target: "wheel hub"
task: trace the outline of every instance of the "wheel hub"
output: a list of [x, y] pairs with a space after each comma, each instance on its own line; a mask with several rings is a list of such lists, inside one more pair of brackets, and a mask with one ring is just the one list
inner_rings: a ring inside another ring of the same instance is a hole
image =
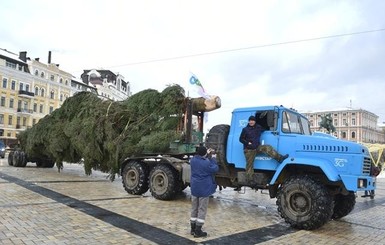
[[168, 182], [166, 176], [162, 173], [156, 173], [152, 178], [152, 184], [153, 190], [160, 194], [164, 193], [167, 189], [168, 185]]
[[301, 192], [297, 192], [290, 196], [290, 209], [294, 212], [301, 215], [304, 215], [310, 211], [310, 198], [307, 193]]
[[126, 182], [128, 186], [132, 187], [137, 185], [139, 180], [139, 176], [138, 172], [133, 169], [129, 171], [128, 172], [126, 176]]

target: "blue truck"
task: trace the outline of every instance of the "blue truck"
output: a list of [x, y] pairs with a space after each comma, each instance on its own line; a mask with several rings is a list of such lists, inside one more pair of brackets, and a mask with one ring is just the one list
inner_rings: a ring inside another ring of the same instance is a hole
[[[170, 153], [165, 155], [152, 154], [127, 158], [121, 165], [121, 173], [123, 185], [126, 191], [131, 194], [140, 195], [149, 190], [154, 197], [161, 200], [168, 200], [172, 199], [189, 185], [190, 171], [189, 158], [195, 153], [195, 147], [204, 142], [206, 147], [214, 149], [219, 167], [219, 172], [214, 176], [218, 185], [224, 187], [238, 187], [247, 186], [255, 189], [268, 190], [270, 197], [275, 198], [279, 213], [283, 219], [294, 228], [310, 230], [319, 228], [331, 219], [339, 219], [349, 214], [355, 206], [357, 191], [374, 191], [376, 184], [376, 177], [371, 175], [371, 168], [372, 164], [368, 149], [364, 146], [356, 143], [338, 139], [330, 135], [311, 131], [308, 119], [296, 111], [282, 106], [265, 106], [259, 107], [240, 108], [233, 110], [231, 125], [222, 124], [212, 127], [203, 141], [203, 122], [204, 112], [195, 110], [188, 107], [184, 116], [184, 129], [185, 141], [170, 143]], [[252, 184], [246, 180], [245, 175], [246, 162], [242, 145], [239, 140], [242, 128], [247, 125], [249, 116], [255, 116], [258, 124], [265, 129], [261, 136], [261, 144], [268, 144], [280, 153], [290, 155], [281, 163], [264, 154], [257, 155], [254, 162], [254, 175]]]
[[[339, 139], [325, 133], [311, 132], [309, 122], [306, 117], [294, 110], [280, 106], [266, 106], [262, 107], [238, 108], [233, 111], [231, 125], [216, 125], [209, 132], [206, 138], [206, 146], [217, 150], [217, 158], [222, 170], [216, 176], [217, 184], [225, 186], [234, 186], [235, 181], [239, 185], [249, 186], [256, 189], [268, 189], [271, 198], [277, 198], [276, 202], [279, 214], [287, 223], [296, 228], [309, 230], [319, 228], [331, 219], [338, 219], [347, 215], [353, 210], [357, 191], [370, 191], [375, 189], [377, 179], [371, 175], [371, 160], [368, 149], [363, 145]], [[240, 144], [239, 138], [242, 128], [246, 126], [250, 115], [255, 116], [258, 124], [265, 129], [261, 136], [261, 144], [269, 144], [280, 153], [290, 155], [281, 163], [264, 154], [257, 155], [254, 162], [254, 178], [258, 181], [251, 186], [245, 181], [245, 169], [246, 163], [241, 142]]]

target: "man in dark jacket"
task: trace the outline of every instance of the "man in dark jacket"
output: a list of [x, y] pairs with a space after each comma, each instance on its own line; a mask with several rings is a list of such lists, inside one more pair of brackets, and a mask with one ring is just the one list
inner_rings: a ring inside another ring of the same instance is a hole
[[204, 223], [209, 201], [209, 197], [215, 192], [217, 186], [214, 175], [219, 169], [216, 161], [214, 157], [212, 157], [212, 150], [202, 146], [197, 149], [197, 154], [192, 158], [190, 162], [191, 168], [191, 179], [190, 181], [192, 205], [190, 222], [191, 224], [191, 234], [195, 237], [206, 237], [207, 233], [202, 231], [202, 227]]
[[257, 154], [264, 153], [281, 163], [289, 156], [287, 155], [280, 155], [272, 146], [268, 145], [260, 145], [260, 139], [261, 133], [265, 130], [258, 124], [256, 124], [256, 119], [254, 116], [250, 116], [248, 120], [248, 125], [242, 129], [239, 140], [243, 145], [244, 152], [246, 160], [246, 173], [247, 181], [251, 184], [253, 184], [254, 165], [254, 161]]

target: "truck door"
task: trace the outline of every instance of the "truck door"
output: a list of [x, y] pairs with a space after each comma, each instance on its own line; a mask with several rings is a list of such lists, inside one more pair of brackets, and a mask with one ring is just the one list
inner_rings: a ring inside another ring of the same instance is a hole
[[278, 136], [277, 128], [278, 114], [278, 109], [274, 109], [276, 110], [271, 110], [267, 111], [259, 112], [256, 113], [257, 123], [263, 127], [264, 127], [265, 131], [262, 133], [261, 138], [261, 144], [266, 144], [270, 145], [274, 148], [277, 149], [279, 137]]
[[[261, 111], [262, 112], [257, 111], [256, 114], [257, 123], [262, 126], [265, 130], [261, 136], [261, 144], [266, 144], [271, 146], [275, 149], [277, 149], [279, 141], [279, 135], [277, 130], [278, 114], [278, 108], [274, 109], [275, 110]], [[256, 156], [256, 160], [254, 166], [258, 169], [275, 170], [278, 164], [278, 163], [265, 154], [261, 154]]]
[[296, 142], [295, 138], [301, 135], [310, 135], [311, 133], [309, 124], [306, 118], [297, 113], [290, 111], [282, 111], [282, 121], [280, 138], [279, 143], [277, 147], [278, 151], [284, 154], [289, 153], [294, 149], [295, 149], [295, 145], [292, 144]]

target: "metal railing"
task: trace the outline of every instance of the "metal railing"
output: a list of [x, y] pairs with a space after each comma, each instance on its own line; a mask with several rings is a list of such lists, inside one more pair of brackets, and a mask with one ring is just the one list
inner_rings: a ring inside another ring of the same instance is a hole
[[20, 90], [18, 91], [19, 95], [25, 95], [29, 96], [34, 97], [35, 94], [32, 92], [26, 91], [24, 90]]
[[33, 112], [33, 110], [29, 109], [21, 108], [17, 108], [17, 112], [21, 113], [25, 113], [32, 114]]

